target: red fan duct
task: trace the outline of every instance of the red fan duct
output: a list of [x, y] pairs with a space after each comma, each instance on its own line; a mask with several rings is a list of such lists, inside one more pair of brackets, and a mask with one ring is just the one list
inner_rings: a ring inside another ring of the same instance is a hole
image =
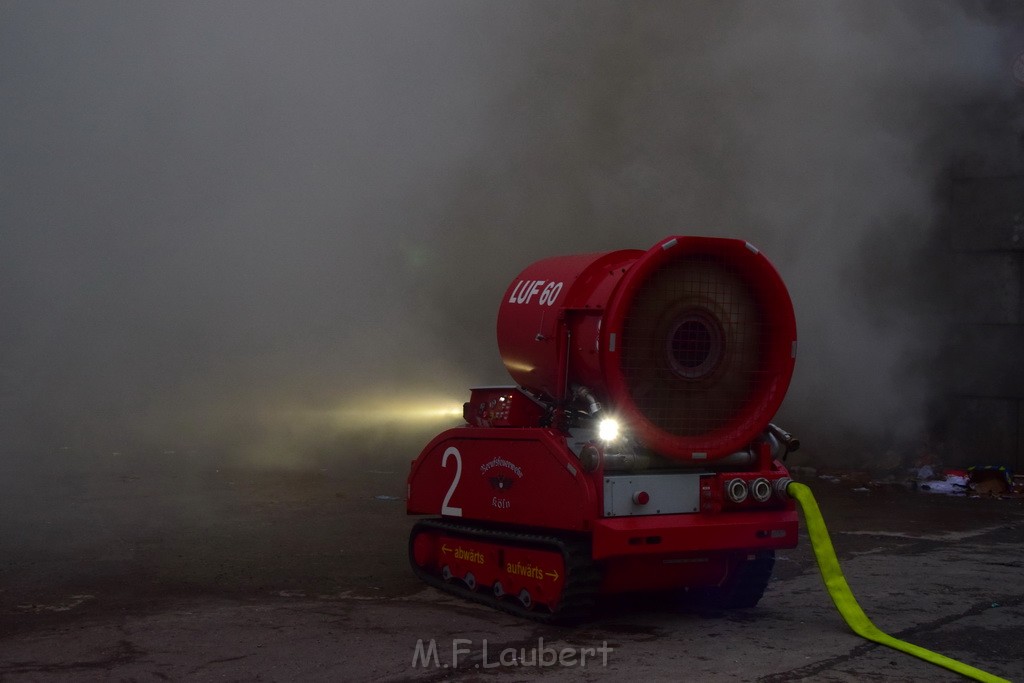
[[497, 326], [498, 345], [504, 364], [516, 382], [543, 400], [565, 406], [584, 391], [601, 402], [605, 413], [620, 420], [643, 445], [665, 456], [682, 461], [713, 460], [747, 447], [765, 429], [782, 402], [792, 375], [796, 350], [796, 325], [791, 299], [777, 271], [759, 250], [743, 240], [677, 236], [666, 238], [647, 251], [629, 250], [548, 258], [531, 264], [511, 283], [500, 305]]

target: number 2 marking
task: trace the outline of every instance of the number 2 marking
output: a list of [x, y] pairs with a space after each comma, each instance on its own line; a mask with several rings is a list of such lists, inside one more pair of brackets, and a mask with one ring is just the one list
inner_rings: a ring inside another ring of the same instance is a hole
[[450, 447], [444, 452], [441, 464], [442, 468], [446, 468], [446, 464], [450, 455], [455, 457], [456, 469], [455, 476], [442, 503], [441, 514], [460, 517], [462, 516], [462, 507], [450, 507], [449, 503], [461, 477], [462, 466], [461, 455], [458, 449], [454, 447]]

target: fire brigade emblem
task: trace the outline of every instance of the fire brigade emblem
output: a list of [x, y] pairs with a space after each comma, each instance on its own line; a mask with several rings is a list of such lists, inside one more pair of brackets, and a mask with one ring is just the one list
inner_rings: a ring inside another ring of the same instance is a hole
[[494, 489], [501, 491], [505, 491], [511, 488], [514, 482], [513, 478], [501, 475], [490, 477], [489, 482]]

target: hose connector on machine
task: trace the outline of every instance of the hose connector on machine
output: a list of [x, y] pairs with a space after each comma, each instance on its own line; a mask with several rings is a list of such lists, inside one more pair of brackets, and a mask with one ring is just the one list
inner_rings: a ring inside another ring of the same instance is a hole
[[784, 500], [789, 496], [788, 491], [788, 486], [794, 482], [790, 477], [783, 477], [774, 481], [773, 485], [776, 496]]

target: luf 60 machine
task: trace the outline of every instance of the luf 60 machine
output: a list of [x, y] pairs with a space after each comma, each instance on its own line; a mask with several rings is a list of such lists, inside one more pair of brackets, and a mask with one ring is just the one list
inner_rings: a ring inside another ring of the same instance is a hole
[[464, 410], [466, 425], [445, 431], [432, 440], [413, 463], [408, 480], [408, 514], [435, 516], [415, 523], [408, 543], [413, 572], [432, 586], [541, 621], [574, 621], [585, 617], [603, 594], [681, 589], [718, 608], [749, 607], [759, 602], [773, 569], [775, 550], [796, 545], [798, 517], [785, 489], [790, 479], [780, 459], [799, 442], [771, 422], [789, 386], [797, 346], [794, 313], [786, 287], [769, 261], [750, 243], [732, 239], [674, 236], [648, 249], [556, 257], [530, 264], [509, 286], [499, 308], [497, 328], [499, 352], [516, 385], [474, 388]]

